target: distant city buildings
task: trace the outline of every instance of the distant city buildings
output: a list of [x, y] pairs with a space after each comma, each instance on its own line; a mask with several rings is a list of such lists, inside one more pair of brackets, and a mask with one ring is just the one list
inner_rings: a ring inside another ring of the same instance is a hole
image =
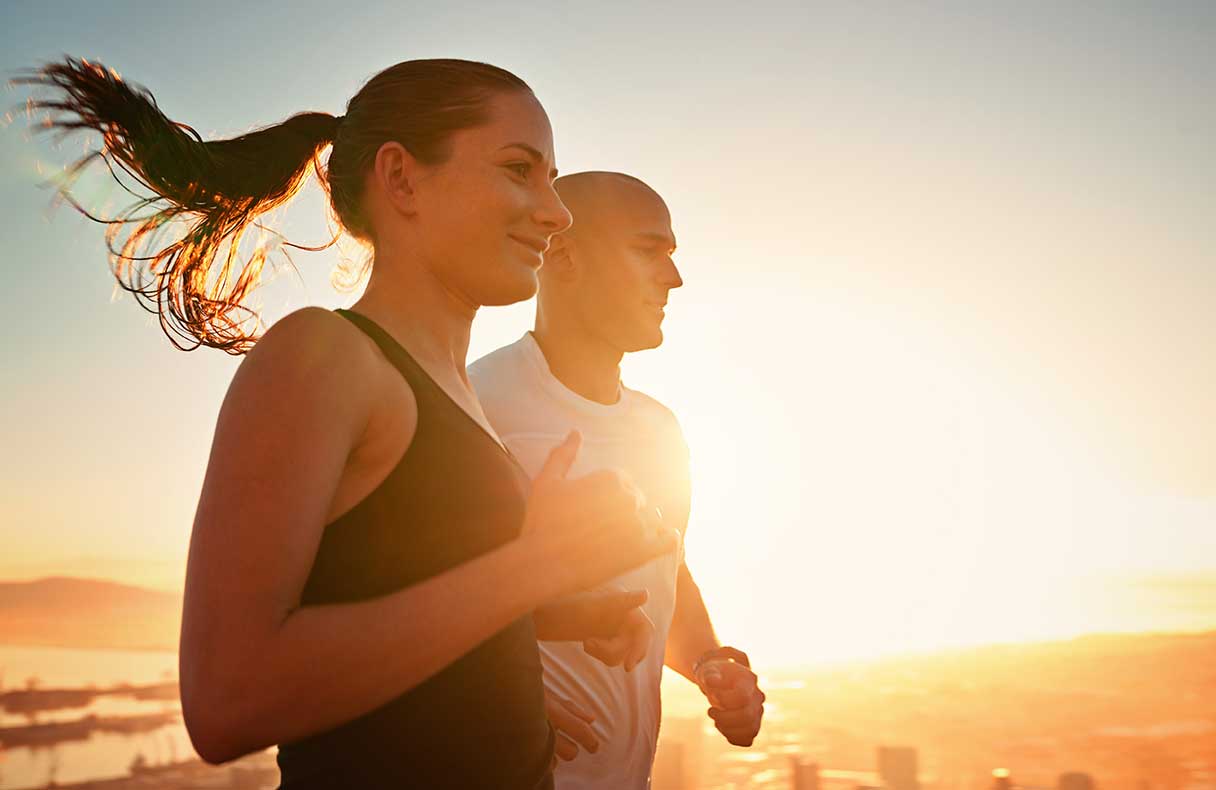
[[877, 756], [878, 772], [883, 786], [889, 790], [919, 790], [917, 749], [907, 747], [897, 747], [879, 746]]
[[[982, 782], [964, 781], [958, 776], [947, 782], [932, 778], [922, 782], [918, 749], [913, 747], [879, 745], [875, 751], [875, 771], [859, 769], [853, 765], [841, 769], [824, 768], [819, 761], [787, 749], [773, 749], [787, 754], [788, 774], [773, 762], [774, 754], [748, 754], [741, 750], [730, 750], [720, 756], [731, 764], [729, 769], [718, 768], [712, 775], [702, 764], [705, 727], [699, 719], [674, 718], [663, 723], [652, 776], [651, 790], [699, 790], [703, 788], [771, 788], [779, 786], [795, 790], [1097, 790], [1093, 777], [1089, 773], [1071, 772], [1060, 774], [1056, 785], [1015, 783], [1010, 769], [998, 768], [991, 771], [992, 782], [986, 789]], [[746, 773], [739, 769], [746, 765], [751, 767]]]
[[792, 790], [821, 790], [819, 770], [819, 765], [814, 762], [809, 762], [799, 756], [794, 756], [790, 758], [791, 768]]
[[650, 790], [696, 790], [697, 783], [689, 776], [685, 744], [668, 739], [660, 742], [652, 769]]
[[1093, 779], [1089, 774], [1080, 772], [1070, 772], [1059, 775], [1057, 786], [1057, 790], [1094, 790], [1094, 783]]
[[652, 790], [696, 790], [701, 786], [703, 762], [704, 719], [689, 717], [665, 717], [661, 724], [654, 766], [652, 770]]
[[[1095, 782], [1090, 774], [1081, 772], [1068, 772], [1059, 775], [1055, 790], [1095, 790]], [[992, 771], [993, 782], [990, 790], [1050, 790], [1050, 788], [1044, 787], [1029, 786], [1024, 784], [1015, 784], [1009, 769], [997, 768]]]

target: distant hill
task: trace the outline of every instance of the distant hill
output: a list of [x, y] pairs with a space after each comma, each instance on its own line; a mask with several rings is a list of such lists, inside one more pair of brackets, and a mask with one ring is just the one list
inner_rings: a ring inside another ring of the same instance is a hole
[[50, 577], [34, 581], [0, 582], [0, 644], [11, 644], [87, 648], [141, 649], [177, 650], [183, 599], [179, 594], [142, 588], [109, 581], [62, 577]]
[[[1124, 674], [1130, 677], [1149, 676], [1167, 665], [1176, 681], [1185, 676], [1216, 692], [1216, 631], [1204, 633], [1158, 633], [1093, 635], [1051, 642], [981, 646], [807, 668], [774, 668], [768, 672], [778, 679], [828, 675], [837, 672], [875, 674], [914, 672], [924, 677], [942, 676], [957, 682], [978, 675], [988, 682], [1025, 683], [1027, 665], [1037, 666], [1033, 677], [1046, 684], [1063, 683], [1081, 685], [1081, 677], [1103, 675], [1107, 684]], [[50, 576], [36, 581], [0, 582], [0, 644], [88, 648], [177, 650], [182, 606], [182, 595], [103, 580]]]
[[1117, 697], [1146, 703], [1149, 698], [1180, 709], [1196, 699], [1216, 711], [1216, 631], [1183, 633], [1129, 633], [1093, 634], [1049, 642], [993, 644], [928, 653], [903, 655], [824, 667], [777, 670], [771, 674], [782, 679], [836, 677], [878, 688], [915, 678], [917, 684], [953, 696], [961, 689], [982, 689], [992, 701], [1002, 694], [1025, 695], [1030, 689], [1069, 690], [1075, 693]]

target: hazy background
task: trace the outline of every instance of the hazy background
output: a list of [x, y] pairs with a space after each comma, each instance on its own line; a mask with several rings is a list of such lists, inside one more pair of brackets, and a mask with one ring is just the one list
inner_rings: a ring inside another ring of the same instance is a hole
[[[662, 349], [626, 358], [624, 381], [663, 400], [681, 417], [694, 457], [694, 499], [687, 554], [721, 636], [769, 664], [794, 664], [962, 644], [1101, 632], [1216, 628], [1216, 239], [1211, 228], [1216, 199], [1216, 6], [1209, 4], [758, 4], [728, 12], [681, 4], [272, 3], [6, 3], [0, 7], [0, 67], [6, 75], [65, 53], [97, 59], [151, 90], [166, 113], [211, 137], [230, 136], [310, 108], [338, 114], [367, 77], [401, 59], [444, 56], [492, 61], [528, 80], [552, 117], [561, 170], [620, 169], [649, 181], [670, 203], [686, 287], [672, 294]], [[238, 359], [213, 351], [178, 353], [128, 295], [115, 297], [99, 227], [66, 208], [53, 212], [39, 182], [94, 141], [73, 137], [58, 151], [31, 133], [22, 112], [0, 134], [0, 238], [4, 238], [0, 388], [0, 579], [72, 574], [180, 591], [190, 527], [216, 413]], [[305, 304], [348, 305], [355, 297], [328, 288], [335, 250], [295, 256], [304, 280], [287, 273], [264, 291], [267, 321]], [[475, 325], [469, 361], [516, 338], [530, 325], [532, 304], [483, 310]], [[298, 243], [327, 237], [321, 191], [314, 185], [274, 223]], [[27, 94], [13, 89], [4, 98], [19, 109]]]

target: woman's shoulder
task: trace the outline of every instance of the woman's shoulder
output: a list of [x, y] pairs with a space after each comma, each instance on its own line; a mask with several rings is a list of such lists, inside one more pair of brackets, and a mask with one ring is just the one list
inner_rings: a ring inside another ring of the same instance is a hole
[[283, 369], [284, 373], [293, 371], [309, 376], [352, 373], [373, 363], [377, 356], [375, 345], [363, 332], [336, 312], [318, 307], [307, 307], [292, 312], [274, 323], [258, 341], [247, 355], [246, 363]]
[[287, 314], [272, 324], [255, 345], [250, 354], [259, 349], [274, 348], [294, 348], [299, 351], [312, 351], [320, 354], [347, 346], [347, 350], [354, 346], [363, 333], [337, 312], [319, 307], [305, 307]]
[[375, 383], [381, 381], [395, 388], [401, 386], [400, 376], [391, 376], [392, 371], [376, 344], [355, 325], [338, 313], [318, 307], [308, 307], [294, 311], [274, 323], [247, 354], [233, 381], [234, 388], [244, 383], [248, 388], [323, 401], [343, 401], [347, 406], [361, 395], [374, 396], [384, 394]]

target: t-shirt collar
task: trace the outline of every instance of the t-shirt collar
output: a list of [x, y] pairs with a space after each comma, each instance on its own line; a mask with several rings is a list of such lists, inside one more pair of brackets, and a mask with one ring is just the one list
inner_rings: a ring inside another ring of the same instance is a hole
[[618, 379], [617, 386], [617, 401], [611, 404], [605, 404], [589, 399], [570, 389], [554, 376], [543, 353], [532, 332], [526, 331], [520, 341], [521, 348], [535, 368], [545, 390], [559, 400], [578, 410], [589, 414], [606, 415], [619, 414], [627, 409], [627, 390]]

